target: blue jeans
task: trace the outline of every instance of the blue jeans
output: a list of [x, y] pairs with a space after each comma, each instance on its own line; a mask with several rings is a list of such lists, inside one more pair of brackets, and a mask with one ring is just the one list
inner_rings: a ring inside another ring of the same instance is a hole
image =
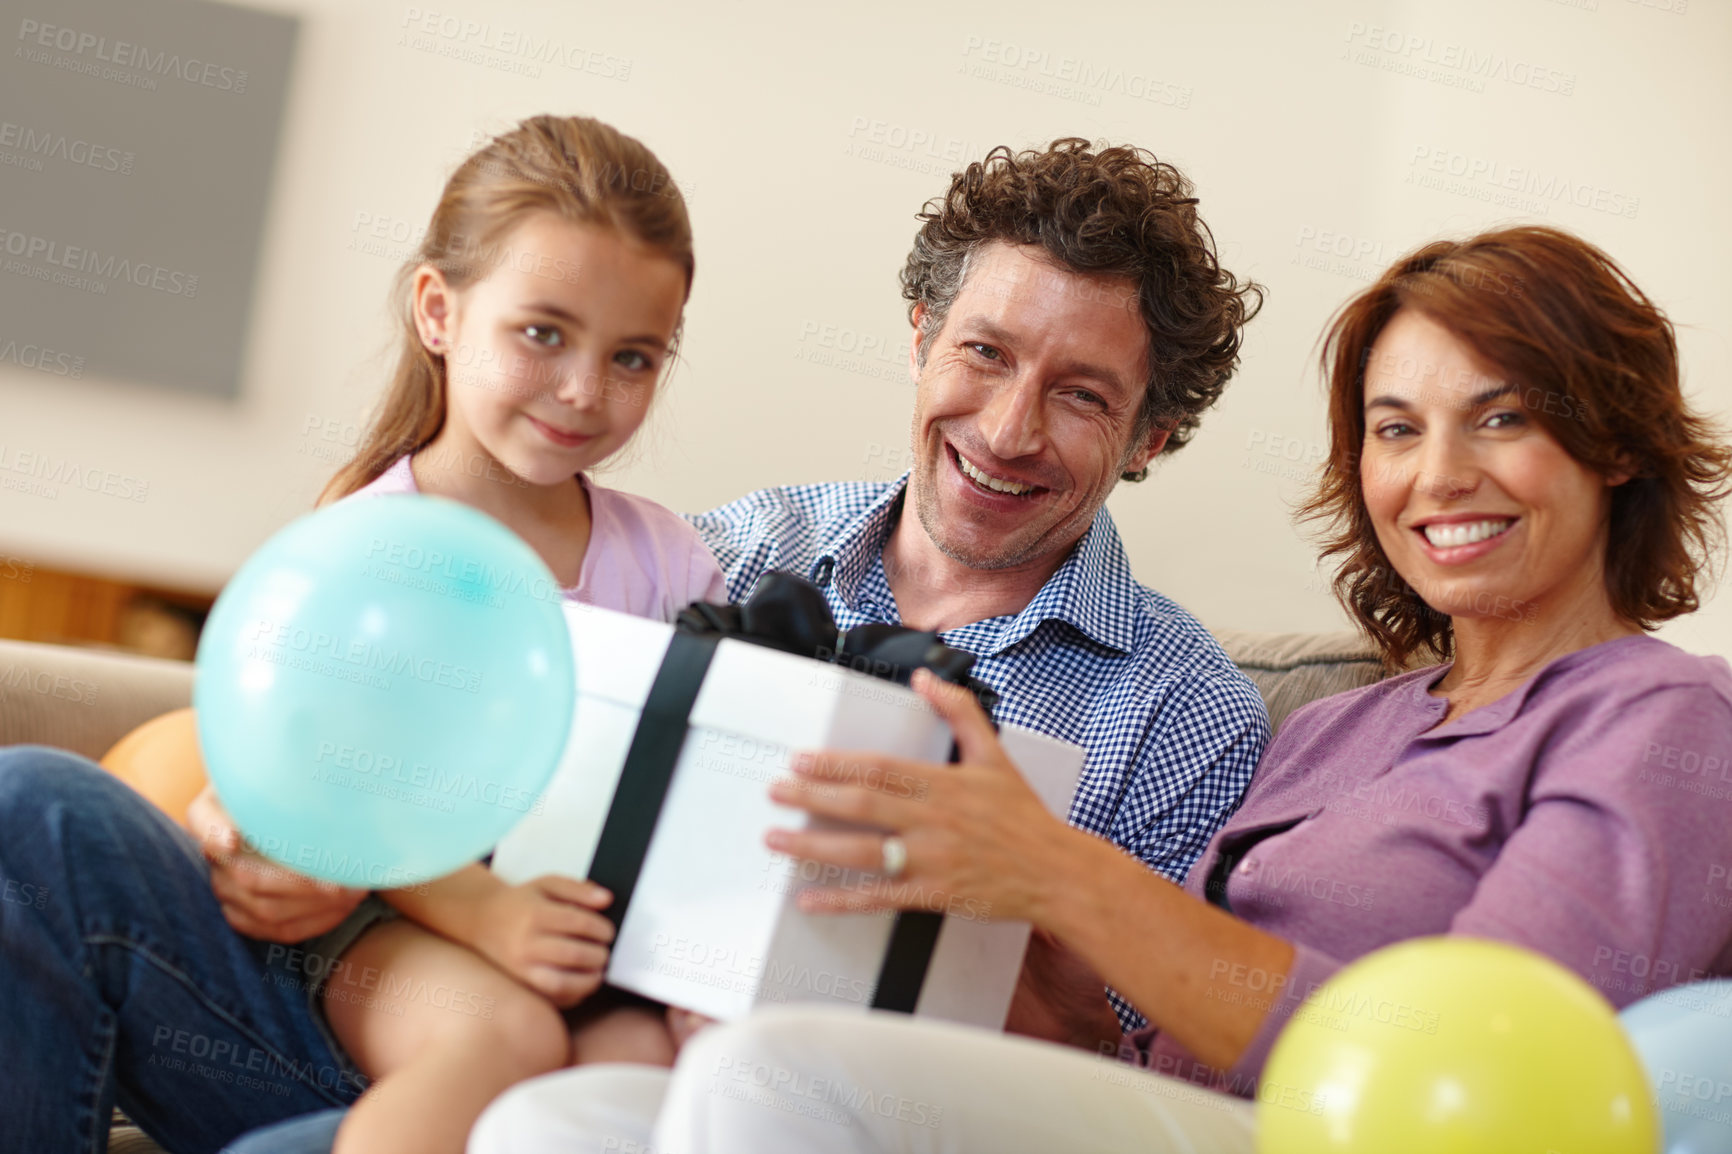
[[0, 751], [0, 1146], [8, 1150], [98, 1152], [105, 1148], [111, 1107], [117, 1104], [160, 1144], [176, 1153], [215, 1152], [248, 1130], [353, 1102], [364, 1086], [350, 1062], [309, 1008], [304, 975], [291, 968], [284, 947], [243, 937], [230, 929], [210, 889], [207, 865], [187, 833], [97, 765], [62, 750], [17, 745]]

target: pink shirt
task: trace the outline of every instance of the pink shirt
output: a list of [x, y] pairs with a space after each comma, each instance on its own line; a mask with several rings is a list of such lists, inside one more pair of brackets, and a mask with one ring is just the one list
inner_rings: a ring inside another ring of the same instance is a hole
[[[578, 478], [589, 497], [592, 527], [577, 586], [562, 589], [566, 599], [663, 621], [672, 621], [681, 609], [693, 601], [727, 602], [723, 572], [696, 532], [676, 514], [648, 499], [596, 485], [579, 473]], [[383, 474], [350, 497], [419, 493], [407, 454], [397, 459]]]

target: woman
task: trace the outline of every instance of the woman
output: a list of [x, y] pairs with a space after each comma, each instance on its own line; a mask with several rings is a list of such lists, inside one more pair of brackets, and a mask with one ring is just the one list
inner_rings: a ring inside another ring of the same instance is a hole
[[[1549, 954], [1623, 1005], [1663, 986], [1732, 971], [1732, 912], [1702, 899], [1712, 866], [1732, 856], [1732, 809], [1677, 767], [1732, 755], [1732, 669], [1647, 636], [1660, 623], [1696, 609], [1698, 574], [1720, 540], [1712, 503], [1725, 493], [1732, 455], [1683, 403], [1671, 325], [1605, 254], [1556, 229], [1518, 228], [1427, 246], [1396, 265], [1336, 317], [1323, 349], [1330, 391], [1331, 460], [1307, 514], [1327, 522], [1338, 595], [1395, 670], [1427, 657], [1445, 660], [1297, 711], [1270, 746], [1243, 803], [1178, 888], [1111, 847], [1046, 815], [963, 694], [921, 688], [956, 730], [963, 765], [948, 769], [818, 753], [774, 796], [807, 812], [887, 829], [881, 834], [773, 831], [771, 847], [798, 857], [870, 870], [902, 864], [897, 881], [866, 892], [807, 892], [810, 910], [867, 909], [942, 893], [989, 904], [995, 917], [1028, 919], [1137, 1007], [1151, 1023], [1119, 1051], [1148, 1074], [1056, 1046], [905, 1019], [789, 1009], [702, 1033], [690, 1043], [671, 1082], [620, 1068], [526, 1085], [484, 1118], [471, 1149], [575, 1149], [578, 1134], [663, 1151], [1094, 1149], [1251, 1149], [1250, 1094], [1276, 1035], [1309, 991], [1350, 960], [1402, 939], [1449, 932], [1499, 938]], [[1104, 1028], [1110, 1011], [1097, 988], [1053, 1035], [1081, 1039]], [[922, 781], [924, 802], [885, 795], [867, 781]]]

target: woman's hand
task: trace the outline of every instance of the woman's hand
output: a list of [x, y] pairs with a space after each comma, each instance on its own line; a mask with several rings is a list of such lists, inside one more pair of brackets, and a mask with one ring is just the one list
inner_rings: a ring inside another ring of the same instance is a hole
[[[1033, 947], [1018, 996], [1017, 1023], [1025, 1032], [1082, 1045], [1111, 1032], [1103, 990], [1098, 1002], [1089, 987], [1103, 980], [1205, 1063], [1226, 1069], [1258, 1031], [1269, 1008], [1236, 995], [1223, 975], [1248, 969], [1285, 976], [1292, 962], [1293, 946], [1187, 894], [1114, 845], [1054, 818], [1016, 771], [971, 694], [921, 671], [912, 682], [955, 734], [962, 761], [950, 767], [870, 754], [826, 752], [795, 758], [796, 779], [772, 786], [772, 798], [817, 816], [887, 829], [904, 839], [906, 866], [897, 879], [868, 876], [857, 887], [803, 890], [800, 908], [813, 912], [910, 908], [1029, 922], [1052, 936]], [[772, 830], [765, 838], [771, 850], [870, 873], [882, 869], [884, 834], [836, 830]]]
[[512, 976], [562, 1007], [572, 1007], [596, 991], [602, 983], [615, 927], [598, 912], [610, 906], [613, 896], [598, 884], [550, 874], [519, 885], [502, 887], [484, 901], [470, 944]]
[[792, 765], [799, 777], [772, 786], [772, 799], [818, 816], [883, 828], [903, 838], [906, 866], [896, 879], [876, 876], [883, 863], [885, 835], [859, 831], [771, 830], [765, 841], [771, 849], [797, 857], [864, 871], [871, 875], [852, 888], [809, 888], [800, 895], [801, 909], [845, 912], [891, 908], [924, 909], [970, 917], [1039, 921], [1054, 888], [1050, 860], [1081, 834], [1051, 815], [1011, 762], [971, 693], [921, 670], [913, 678], [913, 686], [951, 726], [962, 758], [959, 764], [941, 765], [866, 753], [828, 751], [799, 754]]
[[369, 892], [305, 877], [250, 851], [209, 784], [189, 805], [186, 822], [210, 865], [210, 882], [226, 920], [235, 931], [251, 938], [284, 943], [298, 942], [336, 928]]

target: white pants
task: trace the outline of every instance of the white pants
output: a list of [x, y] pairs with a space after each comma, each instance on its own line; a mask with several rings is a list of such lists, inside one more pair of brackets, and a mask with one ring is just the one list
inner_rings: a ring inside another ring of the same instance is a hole
[[674, 1071], [616, 1064], [567, 1070], [522, 1083], [495, 1101], [473, 1129], [468, 1154], [805, 1154], [833, 1151], [961, 1154], [966, 1151], [1138, 1152], [1142, 1154], [1250, 1154], [1254, 1147], [1253, 1104], [1070, 1048], [891, 1014], [866, 1014], [822, 1008], [776, 1008], [729, 1025], [706, 1028], [688, 1042]]

